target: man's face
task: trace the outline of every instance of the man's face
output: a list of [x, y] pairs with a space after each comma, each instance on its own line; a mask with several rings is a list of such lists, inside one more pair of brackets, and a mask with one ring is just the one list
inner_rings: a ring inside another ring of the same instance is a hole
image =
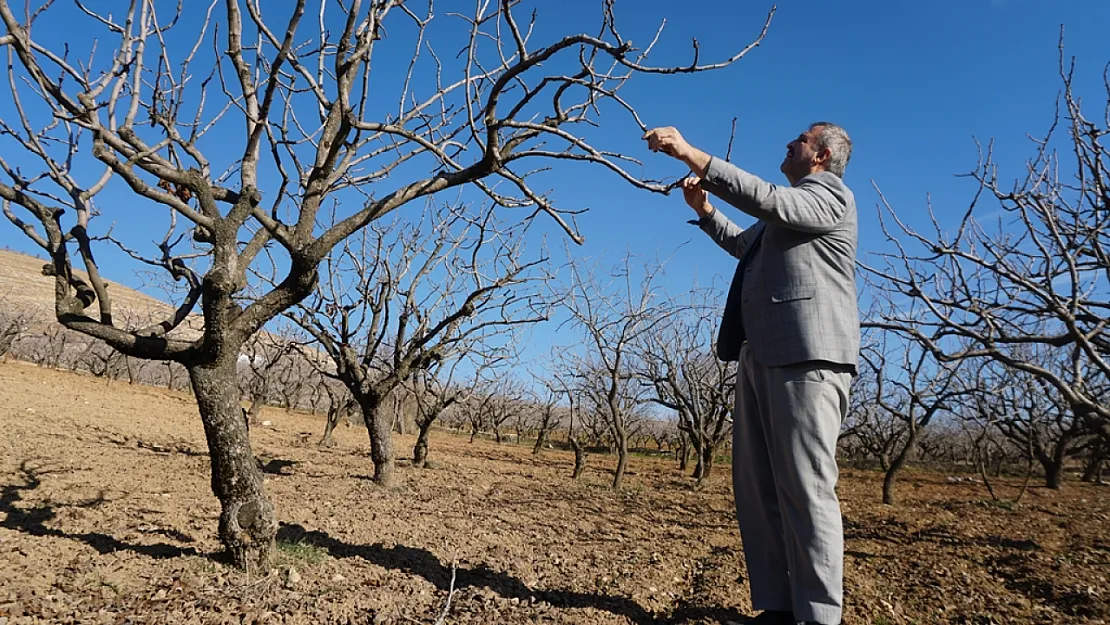
[[780, 166], [780, 170], [787, 178], [791, 184], [795, 184], [803, 178], [821, 169], [819, 156], [815, 148], [818, 136], [822, 129], [818, 127], [807, 130], [787, 144], [787, 153]]

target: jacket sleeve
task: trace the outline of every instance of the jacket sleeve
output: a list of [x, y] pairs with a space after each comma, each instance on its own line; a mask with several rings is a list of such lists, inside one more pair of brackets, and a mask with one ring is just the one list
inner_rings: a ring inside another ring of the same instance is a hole
[[742, 229], [722, 214], [721, 210], [715, 210], [709, 216], [701, 218], [698, 222], [699, 227], [716, 243], [723, 249], [735, 258], [740, 259], [756, 231], [755, 228]]
[[835, 228], [844, 217], [847, 209], [847, 200], [842, 193], [847, 189], [835, 189], [819, 180], [819, 176], [807, 177], [794, 187], [783, 187], [769, 183], [725, 161], [712, 157], [702, 181], [703, 188], [740, 210], [766, 222], [793, 230], [814, 233], [825, 233]]

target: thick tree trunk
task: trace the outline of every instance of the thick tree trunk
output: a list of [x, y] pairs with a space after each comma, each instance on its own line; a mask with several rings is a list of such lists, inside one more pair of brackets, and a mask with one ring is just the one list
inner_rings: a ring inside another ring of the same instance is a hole
[[889, 505], [895, 505], [894, 487], [897, 475], [904, 466], [909, 456], [915, 447], [919, 436], [919, 430], [913, 429], [910, 433], [904, 446], [897, 456], [893, 458], [885, 472], [882, 490], [882, 499], [884, 504]]
[[265, 570], [271, 560], [277, 526], [274, 510], [264, 491], [262, 475], [253, 454], [239, 398], [236, 376], [236, 362], [234, 354], [220, 362], [193, 366], [188, 369], [205, 431], [211, 462], [211, 486], [221, 505], [219, 536], [234, 564], [250, 571]]
[[418, 433], [416, 442], [413, 451], [413, 466], [417, 468], [422, 468], [426, 465], [428, 450], [428, 437], [432, 422], [430, 420], [426, 422], [418, 422]]
[[392, 487], [395, 483], [395, 465], [392, 444], [392, 436], [393, 420], [392, 415], [386, 415], [380, 408], [381, 402], [372, 397], [360, 400], [360, 407], [369, 435], [371, 443], [371, 458], [374, 464], [374, 482], [383, 487]]
[[711, 474], [713, 463], [714, 448], [706, 441], [701, 444], [696, 468], [693, 476], [698, 486], [702, 485]]
[[1058, 462], [1051, 458], [1046, 458], [1041, 462], [1045, 473], [1045, 486], [1051, 489], [1058, 490], [1062, 488], [1063, 477], [1062, 462]]

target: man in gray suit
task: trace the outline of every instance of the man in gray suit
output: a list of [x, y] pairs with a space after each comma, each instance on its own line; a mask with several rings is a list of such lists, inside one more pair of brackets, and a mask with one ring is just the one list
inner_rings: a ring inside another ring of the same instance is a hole
[[[832, 123], [818, 122], [789, 143], [780, 169], [791, 185], [778, 187], [688, 144], [674, 127], [653, 129], [644, 136], [653, 151], [661, 151], [684, 162], [695, 175], [682, 182], [684, 198], [699, 216], [698, 224], [717, 244], [739, 260], [726, 302], [717, 343], [719, 358], [739, 361], [733, 440], [733, 487], [754, 609], [764, 611], [749, 622], [765, 625], [808, 623], [839, 624], [842, 608], [843, 528], [835, 489], [838, 473], [835, 455], [839, 429], [847, 410], [850, 379], [855, 374], [859, 347], [859, 317], [854, 277], [857, 240], [857, 215], [853, 194], [841, 180], [852, 150], [847, 132]], [[742, 230], [708, 202], [708, 192], [757, 219], [752, 227]]]

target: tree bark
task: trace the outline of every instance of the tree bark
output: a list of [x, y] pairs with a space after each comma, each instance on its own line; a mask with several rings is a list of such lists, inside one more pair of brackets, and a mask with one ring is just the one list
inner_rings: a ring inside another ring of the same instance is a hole
[[627, 467], [628, 451], [627, 437], [623, 432], [619, 432], [617, 444], [618, 460], [617, 467], [614, 476], [612, 487], [615, 490], [619, 490], [622, 485], [624, 475]]
[[1045, 484], [1047, 488], [1058, 490], [1062, 488], [1063, 477], [1062, 462], [1058, 462], [1053, 458], [1046, 457], [1041, 461], [1045, 474]]
[[891, 460], [889, 466], [885, 472], [882, 490], [882, 500], [885, 505], [894, 505], [896, 499], [894, 495], [894, 486], [897, 475], [904, 466], [910, 454], [915, 447], [919, 436], [919, 429], [913, 428], [910, 432], [905, 444], [901, 451]]
[[1082, 481], [1086, 483], [1100, 483], [1101, 469], [1106, 459], [1106, 452], [1104, 443], [1099, 439], [1094, 442], [1087, 459], [1082, 477]]
[[347, 407], [345, 403], [340, 403], [337, 405], [333, 404], [327, 415], [325, 431], [323, 437], [319, 443], [320, 446], [329, 446], [333, 444], [333, 432], [339, 421], [347, 411]]
[[418, 433], [416, 442], [413, 451], [413, 466], [417, 468], [424, 468], [426, 465], [428, 450], [428, 437], [432, 422], [430, 420], [426, 422], [418, 422]]
[[249, 571], [265, 570], [271, 561], [277, 526], [274, 510], [264, 490], [262, 475], [253, 454], [241, 406], [236, 378], [236, 354], [212, 363], [190, 366], [188, 370], [206, 435], [212, 471], [211, 487], [221, 504], [219, 536], [233, 563]]
[[698, 455], [698, 459], [693, 477], [696, 481], [696, 486], [701, 486], [704, 482], [711, 474], [713, 463], [714, 448], [707, 441], [703, 441]]
[[537, 439], [532, 451], [532, 455], [538, 455], [541, 453], [542, 449], [546, 443], [546, 438], [548, 433], [546, 428], [541, 427], [537, 435]]
[[381, 401], [372, 396], [360, 399], [360, 406], [363, 418], [367, 428], [371, 443], [371, 458], [374, 464], [374, 472], [373, 481], [382, 487], [392, 487], [395, 483], [395, 465], [392, 444], [392, 438], [393, 420], [392, 415], [386, 415], [381, 409]]
[[584, 469], [586, 458], [586, 453], [584, 448], [574, 436], [569, 437], [569, 442], [574, 452], [575, 457], [575, 461], [571, 479], [578, 479]]

